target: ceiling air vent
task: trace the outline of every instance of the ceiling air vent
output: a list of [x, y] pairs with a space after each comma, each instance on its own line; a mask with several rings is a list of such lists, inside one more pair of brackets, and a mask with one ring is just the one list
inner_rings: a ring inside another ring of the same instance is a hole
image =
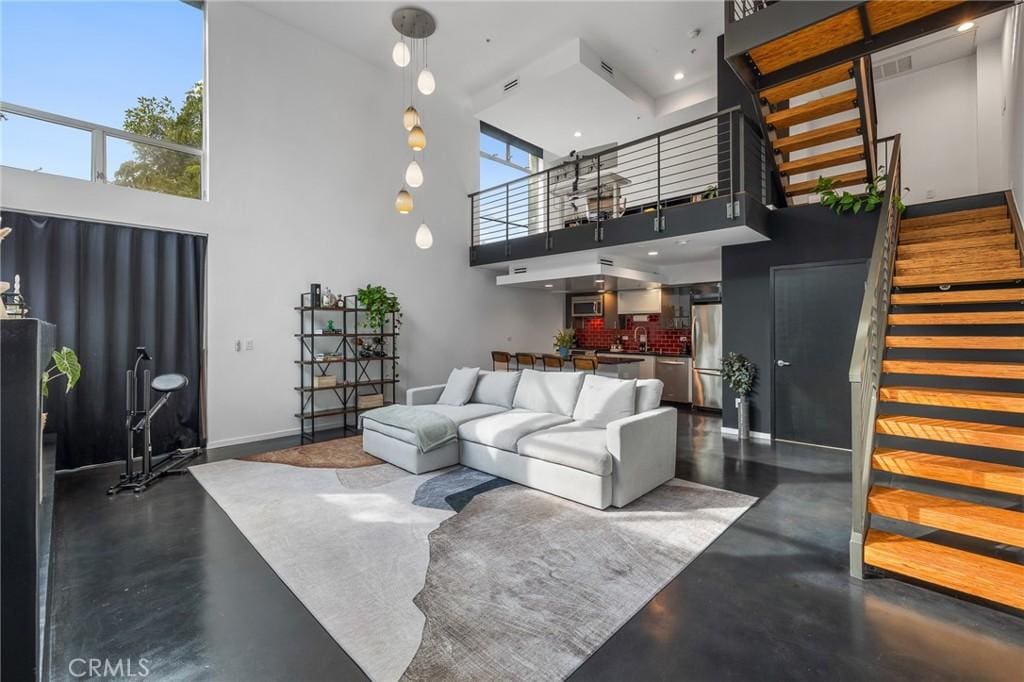
[[902, 73], [909, 71], [913, 68], [911, 55], [907, 55], [873, 67], [873, 76], [876, 81], [890, 78]]
[[518, 268], [513, 268], [512, 273], [513, 274], [518, 275], [522, 274], [526, 274], [528, 269], [527, 267], [516, 267]]
[[601, 68], [605, 71], [610, 75], [614, 76], [614, 70], [612, 66], [602, 60], [600, 63]]
[[520, 84], [518, 78], [514, 78], [504, 84], [503, 89], [506, 93], [507, 92], [515, 88]]
[[610, 258], [604, 257], [599, 258], [599, 263], [604, 266], [614, 267], [614, 260]]

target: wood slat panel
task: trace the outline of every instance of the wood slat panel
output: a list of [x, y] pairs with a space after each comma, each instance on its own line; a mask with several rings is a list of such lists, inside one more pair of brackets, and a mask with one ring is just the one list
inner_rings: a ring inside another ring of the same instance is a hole
[[901, 221], [899, 240], [899, 245], [964, 238], [973, 238], [1003, 233], [1010, 233], [1011, 227], [1009, 219], [992, 219], [983, 221], [978, 221], [910, 230], [904, 229]]
[[982, 378], [1005, 379], [1024, 379], [1024, 363], [994, 362], [936, 361], [932, 360], [883, 360], [883, 372], [889, 374], [901, 374]]
[[943, 226], [961, 223], [990, 220], [991, 219], [1008, 219], [1008, 210], [1006, 205], [956, 211], [926, 216], [902, 218], [901, 223], [901, 228], [908, 229]]
[[925, 254], [937, 254], [951, 251], [956, 252], [978, 248], [1011, 249], [1015, 248], [1015, 242], [1012, 232], [1008, 231], [997, 233], [970, 235], [959, 238], [934, 240], [926, 242], [909, 243], [898, 246], [898, 257], [903, 258]]
[[1017, 393], [941, 388], [913, 387], [895, 387], [887, 386], [880, 389], [879, 399], [884, 402], [888, 402], [956, 408], [1016, 413], [1024, 414], [1024, 394]]
[[863, 160], [864, 156], [864, 150], [862, 144], [851, 147], [815, 155], [779, 164], [779, 171], [784, 175], [792, 175], [832, 167], [838, 166]]
[[871, 32], [875, 34], [883, 32], [950, 8], [963, 3], [959, 0], [874, 0], [865, 4]]
[[895, 263], [897, 272], [906, 273], [918, 269], [950, 268], [965, 267], [976, 268], [981, 265], [992, 267], [1019, 266], [1021, 257], [1019, 252], [1015, 249], [974, 249], [959, 251], [950, 251], [927, 255], [920, 254], [904, 258], [898, 258]]
[[860, 119], [851, 119], [821, 128], [778, 139], [773, 142], [773, 147], [777, 153], [791, 152], [845, 139], [856, 137], [860, 136]]
[[1008, 311], [952, 312], [948, 313], [897, 313], [888, 315], [888, 324], [893, 325], [963, 325], [1024, 324], [1024, 311], [1015, 311]]
[[852, 9], [752, 49], [747, 52], [762, 74], [768, 74], [786, 67], [858, 41], [864, 37], [857, 9]]
[[1024, 279], [1024, 268], [1017, 267], [998, 270], [981, 270], [946, 273], [904, 275], [894, 275], [893, 280], [893, 285], [899, 287], [936, 286], [947, 284], [970, 284], [1009, 283]]
[[1024, 495], [1024, 468], [1001, 464], [911, 451], [885, 448], [876, 448], [872, 460], [873, 468], [895, 474], [1017, 495]]
[[995, 424], [949, 420], [903, 415], [884, 415], [876, 419], [876, 433], [894, 436], [1002, 449], [1024, 452], [1024, 428]]
[[[865, 171], [854, 171], [837, 175], [833, 177], [833, 187], [845, 187], [853, 185], [863, 184], [867, 182], [867, 176]], [[817, 184], [817, 179], [788, 184], [786, 188], [786, 192], [787, 196], [793, 196], [810, 193], [814, 191]]]
[[954, 590], [1024, 610], [1024, 566], [928, 542], [871, 529], [867, 535], [864, 548], [864, 563], [895, 573], [919, 579]]
[[911, 293], [899, 292], [891, 294], [890, 302], [895, 305], [953, 304], [1012, 302], [1024, 301], [1024, 288], [1013, 287], [1011, 288], [1003, 288], [972, 290], [958, 290], [927, 292], [915, 292]]
[[868, 512], [894, 519], [991, 541], [1020, 547], [1024, 546], [1024, 513], [967, 502], [961, 500], [907, 490], [876, 485], [872, 487], [868, 497]]
[[855, 90], [848, 90], [794, 107], [767, 114], [764, 119], [768, 125], [777, 128], [788, 128], [794, 125], [807, 122], [838, 113], [854, 109], [857, 95]]
[[761, 91], [759, 95], [763, 101], [774, 105], [800, 95], [806, 94], [853, 78], [853, 62], [847, 62], [801, 77]]

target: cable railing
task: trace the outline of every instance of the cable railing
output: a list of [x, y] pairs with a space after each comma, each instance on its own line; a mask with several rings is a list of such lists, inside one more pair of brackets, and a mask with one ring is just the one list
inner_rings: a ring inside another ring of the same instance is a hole
[[900, 221], [899, 199], [901, 178], [900, 161], [900, 135], [878, 141], [879, 146], [889, 151], [885, 187], [856, 334], [849, 374], [851, 397], [852, 439], [852, 522], [850, 544], [850, 574], [858, 578], [863, 577], [863, 545], [869, 526], [867, 497], [871, 482], [871, 461], [875, 440], [875, 426], [888, 311]]
[[622, 144], [495, 187], [471, 194], [471, 245], [478, 246], [538, 235], [548, 235], [566, 229], [594, 228], [595, 241], [601, 241], [603, 224], [628, 216], [647, 212], [655, 221], [669, 208], [744, 192], [767, 204], [769, 175], [766, 145], [758, 127], [736, 107], [627, 143]]
[[779, 1], [777, 0], [725, 0], [726, 10], [726, 19], [728, 23], [734, 22], [756, 13]]

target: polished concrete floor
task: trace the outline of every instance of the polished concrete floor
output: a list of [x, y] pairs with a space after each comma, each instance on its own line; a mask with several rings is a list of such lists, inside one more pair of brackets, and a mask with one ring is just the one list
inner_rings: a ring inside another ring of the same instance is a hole
[[[848, 578], [846, 546], [849, 531], [850, 475], [849, 453], [794, 444], [741, 443], [721, 437], [719, 418], [680, 413], [677, 473], [682, 478], [758, 496], [761, 500], [577, 670], [573, 680], [1021, 680], [1024, 676], [1024, 619], [900, 581], [877, 578], [861, 582]], [[103, 493], [118, 471], [105, 467], [58, 477], [50, 667], [53, 679], [79, 679], [83, 658], [129, 661], [137, 673], [142, 659], [151, 680], [338, 680], [366, 678], [265, 563], [215, 503], [189, 475], [163, 481], [142, 496], [109, 498]], [[215, 450], [209, 458], [220, 459], [292, 445], [291, 439]]]

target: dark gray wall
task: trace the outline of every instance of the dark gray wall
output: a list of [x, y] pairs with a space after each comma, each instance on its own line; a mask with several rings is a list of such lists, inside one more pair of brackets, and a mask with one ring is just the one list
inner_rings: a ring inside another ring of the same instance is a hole
[[[771, 241], [751, 244], [722, 247], [723, 351], [742, 353], [758, 367], [758, 379], [751, 400], [751, 430], [766, 432], [771, 431], [771, 310], [770, 269], [775, 266], [790, 265], [870, 257], [879, 212], [856, 216], [839, 216], [820, 206], [804, 206], [773, 211], [769, 219]], [[733, 394], [726, 387], [724, 396], [723, 424], [735, 428], [737, 420]], [[836, 362], [847, 365], [850, 358], [836, 358]], [[849, 312], [855, 318], [860, 314], [858, 309]]]

